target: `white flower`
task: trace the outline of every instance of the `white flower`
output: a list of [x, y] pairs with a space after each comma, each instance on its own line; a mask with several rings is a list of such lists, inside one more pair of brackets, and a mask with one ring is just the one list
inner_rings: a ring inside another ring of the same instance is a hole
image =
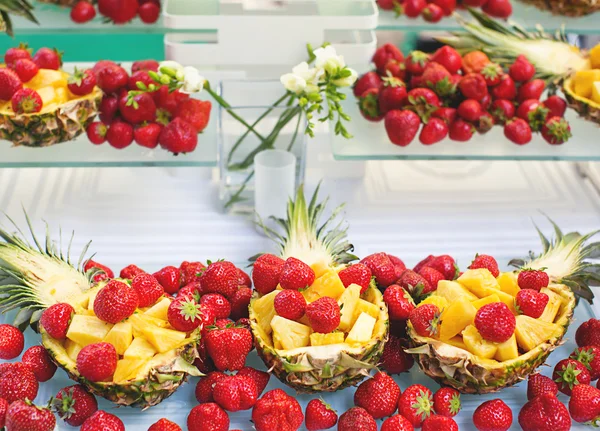
[[345, 67], [345, 61], [342, 55], [337, 55], [336, 49], [329, 45], [324, 48], [318, 48], [313, 52], [316, 58], [315, 63], [316, 68], [320, 69], [324, 69], [331, 74], [334, 74], [337, 70]]
[[307, 86], [307, 82], [303, 77], [298, 75], [294, 73], [289, 73], [281, 76], [280, 80], [284, 87], [288, 90], [297, 94], [301, 94], [305, 90]]
[[205, 82], [205, 77], [201, 76], [198, 70], [193, 67], [190, 66], [183, 68], [181, 72], [183, 76], [181, 80], [183, 84], [181, 91], [185, 93], [194, 93], [201, 92], [204, 86]]
[[176, 74], [179, 72], [183, 71], [184, 67], [179, 63], [174, 61], [164, 61], [159, 63], [159, 67], [158, 70], [164, 74], [163, 69], [171, 70], [172, 71]]
[[292, 74], [301, 77], [308, 83], [317, 83], [319, 78], [323, 74], [321, 70], [314, 68], [309, 68], [308, 62], [303, 62], [295, 66], [292, 70]]
[[332, 83], [338, 87], [349, 87], [353, 85], [356, 81], [358, 77], [357, 72], [351, 68], [347, 68], [351, 73], [351, 75], [347, 77], [338, 79], [332, 81]]

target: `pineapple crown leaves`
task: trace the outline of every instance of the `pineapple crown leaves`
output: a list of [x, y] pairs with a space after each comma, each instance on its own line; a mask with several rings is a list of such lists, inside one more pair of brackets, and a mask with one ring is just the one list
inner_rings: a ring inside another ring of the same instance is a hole
[[28, 20], [37, 24], [39, 24], [32, 12], [34, 8], [29, 2], [28, 0], [9, 0], [0, 2], [0, 30], [5, 31], [9, 36], [13, 36], [13, 28], [10, 16], [11, 14], [23, 17]]
[[570, 390], [579, 383], [577, 376], [581, 374], [581, 370], [579, 370], [572, 364], [568, 364], [560, 371], [556, 371], [559, 377], [554, 381], [557, 383], [568, 386]]

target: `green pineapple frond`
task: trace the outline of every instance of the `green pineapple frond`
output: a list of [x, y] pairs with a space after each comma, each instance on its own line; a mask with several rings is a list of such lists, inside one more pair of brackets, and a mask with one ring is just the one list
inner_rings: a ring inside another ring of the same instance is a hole
[[0, 32], [6, 32], [8, 35], [13, 36], [13, 29], [10, 15], [21, 16], [37, 24], [38, 22], [32, 12], [34, 8], [27, 0], [0, 0]]
[[62, 230], [58, 245], [52, 241], [47, 222], [45, 240], [42, 244], [35, 235], [29, 216], [25, 213], [28, 229], [34, 244], [29, 243], [24, 233], [9, 216], [8, 219], [16, 229], [16, 233], [11, 233], [0, 226], [0, 237], [5, 241], [0, 243], [0, 313], [18, 310], [14, 325], [23, 328], [29, 324], [34, 325], [40, 317], [43, 310], [56, 303], [86, 291], [91, 287], [91, 280], [98, 272], [97, 268], [84, 273], [83, 267], [87, 261], [85, 257], [91, 242], [87, 243], [74, 265], [71, 261], [71, 250], [74, 234], [71, 234], [66, 254], [62, 253]]
[[310, 265], [314, 263], [321, 263], [328, 266], [343, 265], [359, 258], [351, 253], [354, 249], [347, 239], [348, 226], [345, 219], [335, 222], [345, 205], [338, 206], [321, 226], [318, 225], [330, 198], [318, 203], [319, 184], [308, 205], [304, 193], [304, 188], [302, 184], [297, 191], [295, 199], [289, 199], [286, 219], [271, 217], [282, 229], [284, 233], [279, 233], [268, 227], [260, 219], [257, 223], [262, 227], [266, 234], [278, 244], [280, 256], [285, 259], [289, 257], [295, 257]]
[[575, 232], [564, 234], [558, 226], [552, 220], [548, 218], [554, 229], [554, 238], [548, 239], [536, 225], [536, 229], [540, 237], [543, 247], [543, 252], [537, 255], [531, 251], [528, 259], [514, 259], [508, 263], [518, 268], [545, 269], [552, 283], [564, 284], [570, 288], [577, 296], [585, 299], [591, 303], [594, 297], [590, 286], [600, 286], [600, 264], [588, 260], [600, 258], [600, 242], [587, 243], [591, 238], [597, 234], [600, 229], [584, 235]]

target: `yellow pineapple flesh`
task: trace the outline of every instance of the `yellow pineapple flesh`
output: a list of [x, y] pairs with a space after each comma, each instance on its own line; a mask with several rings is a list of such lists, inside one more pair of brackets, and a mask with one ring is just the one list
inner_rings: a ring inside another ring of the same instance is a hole
[[134, 339], [122, 356], [126, 359], [148, 359], [153, 357], [158, 351], [145, 339], [139, 337]]
[[103, 341], [112, 344], [116, 350], [119, 355], [123, 355], [133, 341], [133, 328], [131, 323], [126, 321], [127, 322], [120, 322], [114, 325], [111, 329], [106, 336]]
[[115, 372], [113, 376], [113, 381], [117, 383], [125, 382], [130, 379], [135, 379], [136, 373], [142, 366], [146, 364], [146, 360], [142, 359], [122, 359], [117, 362], [117, 366]]
[[76, 361], [78, 355], [82, 348], [82, 346], [69, 339], [66, 339], [64, 345], [67, 355], [71, 360]]
[[378, 306], [362, 299], [359, 299], [355, 309], [353, 321], [351, 326], [353, 326], [356, 321], [360, 315], [360, 314], [364, 312], [377, 319], [379, 316], [380, 310]]
[[589, 55], [592, 69], [600, 69], [600, 44], [597, 44], [596, 46], [589, 51]]
[[417, 307], [428, 304], [432, 304], [437, 306], [439, 310], [443, 312], [443, 310], [449, 306], [449, 302], [445, 297], [436, 295], [430, 295], [418, 304]]
[[325, 262], [319, 261], [321, 262], [316, 262], [311, 265], [310, 265], [315, 274], [315, 278], [318, 279], [330, 270], [330, 268]]
[[497, 294], [494, 294], [490, 295], [472, 302], [472, 305], [478, 310], [485, 305], [496, 302], [501, 302], [499, 297]]
[[361, 313], [356, 322], [348, 334], [346, 338], [346, 343], [351, 344], [360, 344], [369, 342], [372, 338], [372, 335], [375, 328], [376, 319], [366, 313]]
[[142, 331], [144, 336], [160, 354], [174, 349], [180, 346], [187, 336], [184, 332], [152, 326], [145, 326]]
[[500, 287], [500, 290], [516, 298], [516, 296], [520, 290], [518, 283], [518, 277], [516, 273], [512, 272], [505, 272], [500, 274], [497, 278], [498, 283]]
[[441, 322], [439, 330], [439, 338], [443, 341], [450, 339], [462, 332], [467, 326], [473, 323], [477, 310], [467, 298], [462, 297], [452, 303], [441, 313]]
[[67, 333], [67, 338], [84, 347], [90, 344], [102, 342], [111, 329], [113, 325], [106, 323], [94, 316], [77, 315], [76, 313], [73, 317]]
[[488, 359], [494, 358], [498, 347], [493, 343], [484, 340], [480, 333], [478, 331], [473, 325], [469, 325], [463, 332], [463, 341], [466, 346], [468, 351], [481, 358]]
[[330, 269], [314, 281], [313, 284], [302, 292], [307, 302], [313, 302], [321, 297], [327, 296], [337, 300], [342, 296], [346, 289], [339, 277], [338, 273], [334, 270]]
[[310, 342], [310, 335], [313, 330], [309, 327], [300, 323], [275, 315], [272, 320], [271, 325], [273, 330], [274, 338], [276, 337], [285, 351], [308, 346]]
[[340, 307], [340, 322], [338, 329], [346, 333], [351, 328], [354, 321], [355, 309], [360, 297], [361, 285], [353, 284], [347, 287], [339, 298], [338, 303]]
[[462, 336], [457, 336], [445, 341], [446, 343], [458, 348], [468, 351], [468, 349], [464, 341]]
[[591, 100], [593, 88], [594, 82], [600, 81], [600, 70], [582, 70], [576, 72], [573, 78], [573, 89], [575, 93], [580, 96]]
[[143, 313], [144, 315], [167, 321], [168, 319], [167, 312], [171, 302], [168, 298], [163, 298]]
[[436, 295], [443, 297], [449, 302], [452, 302], [462, 297], [465, 297], [471, 301], [477, 300], [479, 298], [472, 293], [459, 283], [454, 281], [441, 280], [443, 281], [438, 282], [438, 287], [436, 293]]
[[501, 302], [505, 303], [513, 313], [517, 313], [514, 306], [514, 297], [500, 290], [500, 286], [498, 282], [487, 269], [466, 270], [461, 277], [459, 277], [458, 282], [464, 286], [475, 295], [479, 298], [483, 298], [494, 294], [498, 296]]
[[539, 319], [545, 322], [553, 323], [556, 317], [560, 310], [562, 303], [561, 297], [550, 289], [546, 288], [543, 288], [539, 291], [548, 295], [549, 299], [548, 303]]
[[494, 358], [501, 362], [510, 360], [515, 359], [519, 356], [518, 348], [515, 334], [513, 334], [510, 339], [502, 343], [497, 344], [497, 351]]
[[561, 326], [556, 324], [547, 322], [524, 315], [520, 315], [516, 317], [516, 326], [515, 333], [518, 346], [525, 351], [531, 351], [539, 345], [547, 341], [553, 337], [561, 334], [562, 330]]
[[257, 321], [263, 331], [266, 335], [270, 335], [272, 331], [272, 327], [271, 322], [276, 313], [274, 307], [274, 303], [275, 297], [281, 290], [276, 290], [269, 293], [258, 299], [253, 302], [253, 309], [257, 316]]
[[344, 342], [344, 332], [334, 332], [329, 334], [313, 333], [310, 336], [310, 346], [318, 346], [336, 344], [340, 344]]
[[58, 70], [40, 69], [36, 75], [29, 81], [25, 85], [25, 87], [35, 89], [36, 91], [42, 88], [46, 87], [51, 86], [55, 88], [66, 88], [68, 84], [68, 77], [69, 75], [65, 72]]

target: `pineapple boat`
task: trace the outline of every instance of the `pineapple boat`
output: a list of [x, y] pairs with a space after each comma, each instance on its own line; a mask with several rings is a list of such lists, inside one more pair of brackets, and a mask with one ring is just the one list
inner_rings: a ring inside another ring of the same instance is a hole
[[[0, 236], [6, 242], [0, 242], [0, 273], [6, 277], [0, 280], [0, 312], [18, 310], [14, 324], [22, 328], [30, 325], [38, 329], [42, 336], [42, 343], [55, 363], [66, 371], [69, 377], [87, 387], [90, 391], [119, 405], [146, 408], [157, 404], [174, 393], [189, 375], [198, 376], [200, 372], [192, 364], [198, 355], [197, 344], [200, 336], [198, 328], [188, 333], [172, 329], [167, 320], [167, 311], [173, 299], [162, 295], [151, 305], [136, 309], [130, 317], [113, 325], [96, 317], [94, 310], [95, 298], [108, 282], [93, 283], [92, 279], [99, 273], [96, 268], [84, 273], [82, 266], [88, 245], [80, 256], [76, 266], [72, 265], [70, 259], [70, 244], [66, 256], [59, 250], [47, 235], [44, 248], [36, 238], [29, 223], [35, 246], [30, 245], [22, 235], [13, 235], [0, 228]], [[89, 381], [80, 374], [77, 367], [77, 358], [80, 351], [87, 346], [100, 342], [112, 344], [118, 356], [115, 372], [110, 379], [96, 382]], [[44, 311], [58, 304], [69, 304], [74, 311], [64, 338], [53, 338], [39, 321]], [[129, 286], [130, 280], [116, 280]]]
[[[520, 290], [517, 280], [517, 272], [500, 273], [497, 278], [487, 269], [472, 269], [466, 271], [454, 281], [440, 281], [435, 292], [418, 304], [417, 308], [429, 304], [435, 304], [441, 312], [439, 329], [435, 337], [420, 336], [411, 322], [406, 325], [413, 348], [408, 351], [413, 354], [424, 373], [443, 385], [450, 386], [464, 393], [490, 393], [515, 384], [523, 380], [545, 361], [551, 352], [561, 344], [572, 319], [578, 296], [591, 302], [593, 295], [588, 286], [589, 281], [599, 282], [598, 265], [584, 261], [595, 255], [600, 247], [600, 243], [585, 244], [597, 231], [584, 236], [575, 233], [563, 234], [555, 224], [556, 237], [553, 243], [540, 233], [545, 251], [539, 256], [531, 255], [529, 260], [513, 260], [511, 265], [532, 270], [542, 269], [549, 275], [550, 284], [540, 290], [550, 298], [540, 317], [536, 318], [517, 312], [515, 298]], [[503, 302], [515, 316], [516, 324], [513, 335], [505, 342], [497, 343], [484, 339], [474, 324], [476, 314], [484, 305]]]
[[561, 87], [570, 107], [585, 119], [600, 124], [600, 44], [588, 53], [569, 43], [563, 29], [553, 37], [542, 30], [530, 33], [514, 23], [508, 25], [492, 19], [476, 10], [470, 9], [470, 13], [475, 18], [474, 22], [461, 22], [466, 32], [456, 32], [450, 37], [439, 37], [438, 40], [455, 48], [462, 53], [480, 50], [486, 53], [491, 60], [502, 65], [509, 66], [520, 55], [524, 55], [536, 68], [536, 78], [545, 80], [548, 84]]
[[588, 15], [600, 11], [600, 3], [596, 0], [519, 0], [523, 3], [530, 4], [542, 10], [547, 10], [556, 15], [575, 17], [578, 17]]
[[[327, 202], [316, 204], [318, 189], [307, 206], [302, 186], [298, 190], [295, 200], [288, 203], [287, 220], [277, 220], [285, 231], [286, 237], [266, 228], [279, 242], [281, 258], [264, 254], [255, 261], [253, 276], [256, 291], [250, 303], [249, 316], [257, 352], [271, 372], [283, 382], [300, 392], [334, 391], [359, 383], [377, 365], [388, 336], [388, 312], [381, 293], [369, 278], [364, 286], [342, 282], [339, 273], [356, 257], [348, 253], [354, 248], [346, 240], [346, 229], [341, 222], [334, 229], [327, 231], [327, 227], [338, 215], [341, 207], [337, 208], [323, 226], [317, 226]], [[303, 267], [310, 277], [308, 283], [300, 285], [301, 303], [306, 305], [307, 311], [304, 316], [295, 320], [283, 317], [276, 311], [276, 297], [283, 291], [282, 286], [290, 282], [286, 269], [291, 261]], [[329, 302], [340, 317], [329, 330], [318, 329], [308, 310], [320, 302]], [[271, 286], [264, 282], [268, 278]]]

